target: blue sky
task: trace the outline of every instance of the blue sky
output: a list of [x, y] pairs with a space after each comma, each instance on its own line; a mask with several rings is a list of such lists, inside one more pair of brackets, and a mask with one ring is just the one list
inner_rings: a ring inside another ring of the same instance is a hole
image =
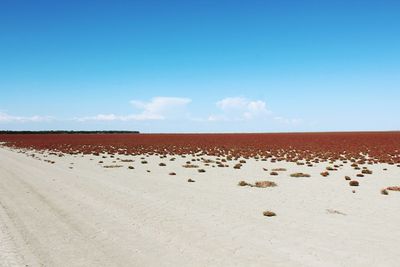
[[44, 1], [0, 0], [0, 129], [22, 130], [59, 129], [93, 130], [110, 129], [139, 130], [143, 132], [265, 132], [300, 131], [400, 130], [400, 1], [394, 1]]

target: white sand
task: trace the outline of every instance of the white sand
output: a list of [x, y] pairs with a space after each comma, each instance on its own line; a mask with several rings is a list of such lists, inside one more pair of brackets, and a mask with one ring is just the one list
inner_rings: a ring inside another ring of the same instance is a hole
[[[197, 169], [188, 169], [181, 167], [191, 156], [183, 159], [178, 155], [175, 162], [153, 156], [147, 158], [148, 164], [140, 164], [140, 157], [122, 157], [136, 160], [132, 163], [111, 162], [116, 159], [91, 156], [45, 156], [35, 153], [42, 160], [2, 147], [0, 151], [0, 266], [256, 266], [399, 266], [400, 250], [400, 192], [390, 192], [387, 196], [380, 194], [380, 189], [389, 186], [400, 186], [400, 168], [394, 165], [365, 165], [375, 172], [362, 178], [356, 178], [360, 183], [360, 187], [350, 187], [344, 176], [354, 177], [357, 172], [349, 166], [342, 167], [325, 178], [318, 174], [331, 164], [321, 163], [314, 167], [298, 166], [292, 163], [280, 162], [274, 163], [250, 160], [239, 170], [232, 169], [234, 162], [228, 162], [229, 168], [213, 168], [197, 162], [207, 172], [198, 174]], [[276, 182], [279, 186], [272, 188], [238, 187], [237, 183], [241, 180], [253, 183], [258, 180], [268, 180]], [[270, 169], [281, 167], [289, 169], [276, 176], [271, 176], [262, 167]], [[288, 175], [295, 172], [311, 173], [311, 178], [293, 178]], [[273, 210], [278, 216], [265, 218], [262, 214], [264, 210]], [[102, 165], [120, 164], [125, 167], [105, 169]], [[195, 179], [195, 183], [187, 183], [188, 178]], [[54, 160], [55, 164], [47, 163], [45, 159]], [[166, 162], [166, 167], [157, 166], [161, 162]], [[176, 176], [167, 175], [171, 171], [176, 172]], [[129, 165], [135, 166], [135, 170], [128, 170]]]

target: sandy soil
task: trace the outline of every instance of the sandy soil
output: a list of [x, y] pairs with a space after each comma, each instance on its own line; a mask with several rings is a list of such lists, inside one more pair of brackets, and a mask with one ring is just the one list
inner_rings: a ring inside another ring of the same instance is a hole
[[[144, 157], [148, 164], [142, 164], [140, 157], [60, 156], [28, 151], [22, 153], [0, 146], [0, 266], [319, 266], [399, 266], [400, 218], [400, 192], [389, 191], [389, 195], [381, 195], [380, 189], [390, 186], [400, 186], [400, 168], [395, 165], [378, 164], [366, 166], [374, 173], [361, 178], [355, 176], [358, 172], [346, 164], [326, 177], [319, 175], [330, 164], [325, 162], [310, 167], [284, 162], [273, 163], [248, 159], [241, 169], [233, 169], [234, 162], [227, 162], [229, 167], [221, 168], [212, 163], [207, 167], [200, 161], [192, 162], [207, 172], [199, 173], [197, 168], [182, 168], [186, 161], [194, 157], [189, 156], [171, 161], [172, 156], [161, 159], [156, 156]], [[242, 179], [250, 183], [263, 180], [274, 181], [278, 186], [269, 188], [243, 187], [237, 185]], [[343, 177], [347, 175], [361, 183], [359, 187], [351, 187]], [[290, 173], [301, 172], [311, 174], [310, 178], [293, 178]], [[287, 168], [276, 176], [270, 176], [272, 168]], [[274, 211], [278, 216], [272, 217], [262, 216], [265, 210]], [[121, 162], [117, 158], [134, 160], [134, 162]], [[117, 168], [103, 168], [114, 165], [122, 165]], [[167, 166], [158, 166], [163, 161]], [[186, 182], [190, 178], [196, 182]]]

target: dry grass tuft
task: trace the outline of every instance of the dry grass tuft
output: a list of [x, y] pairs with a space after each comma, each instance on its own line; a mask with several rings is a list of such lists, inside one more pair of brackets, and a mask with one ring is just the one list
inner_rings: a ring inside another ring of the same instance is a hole
[[176, 175], [176, 173], [174, 172], [170, 172], [169, 175]]
[[269, 175], [276, 176], [278, 175], [278, 172], [273, 171], [269, 173], [271, 174]]
[[388, 187], [385, 189], [392, 191], [400, 191], [400, 186], [390, 186], [392, 187]]
[[283, 171], [287, 171], [287, 169], [283, 168], [275, 168], [271, 170], [275, 172]]
[[372, 171], [368, 169], [364, 169], [363, 171], [362, 169], [362, 174], [372, 174], [373, 172]]
[[353, 180], [349, 182], [349, 185], [352, 186], [359, 186], [359, 182], [355, 180]]
[[364, 177], [364, 175], [362, 174], [358, 174], [355, 176], [360, 177]]
[[276, 216], [276, 213], [271, 211], [265, 211], [264, 210], [263, 215], [267, 217], [271, 217]]
[[348, 176], [345, 176], [345, 180], [351, 181], [350, 180], [352, 179]]
[[240, 169], [242, 165], [243, 164], [237, 163], [239, 164], [236, 164], [232, 167], [235, 169]]
[[322, 172], [320, 173], [323, 177], [327, 177], [329, 174], [329, 172], [327, 171]]
[[200, 173], [204, 173], [207, 172], [203, 169], [198, 169], [198, 172]]
[[134, 162], [134, 160], [130, 159], [123, 159], [119, 161], [123, 162]]
[[300, 177], [311, 177], [311, 175], [309, 174], [303, 173], [299, 172], [301, 173], [294, 173], [289, 176], [293, 177], [297, 177], [295, 178]]
[[187, 168], [198, 168], [199, 166], [198, 165], [190, 164], [184, 164], [186, 165], [182, 165], [182, 167]]
[[187, 181], [188, 182], [192, 183], [196, 181], [194, 180], [189, 178]]
[[253, 186], [249, 183], [247, 183], [247, 182], [242, 180], [242, 182], [241, 180], [238, 184], [238, 186]]
[[163, 167], [167, 165], [164, 163], [159, 163], [159, 166], [163, 166]]
[[255, 187], [262, 188], [272, 187], [276, 187], [278, 185], [274, 182], [270, 181], [256, 181], [255, 186]]
[[103, 168], [119, 168], [124, 166], [121, 165], [107, 165], [103, 166]]
[[134, 169], [134, 167], [132, 166], [128, 166], [128, 169]]
[[144, 160], [140, 162], [143, 164], [147, 164], [148, 162]]
[[388, 189], [382, 189], [380, 192], [382, 193], [380, 194], [387, 195], [390, 193], [386, 190]]

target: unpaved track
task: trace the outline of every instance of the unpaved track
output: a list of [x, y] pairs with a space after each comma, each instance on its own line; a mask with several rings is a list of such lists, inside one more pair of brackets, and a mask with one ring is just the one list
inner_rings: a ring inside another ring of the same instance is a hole
[[[210, 206], [219, 204], [205, 201], [204, 209], [199, 209], [200, 215], [193, 212], [190, 201], [194, 199], [190, 192], [180, 200], [173, 191], [163, 191], [161, 196], [157, 194], [157, 187], [161, 185], [146, 184], [142, 182], [126, 180], [84, 169], [78, 173], [28, 157], [22, 154], [0, 148], [0, 254], [1, 266], [181, 266], [239, 265], [233, 257], [240, 246], [240, 240], [235, 241], [229, 235], [229, 229], [224, 230], [223, 214], [218, 218], [208, 212]], [[252, 263], [251, 246], [243, 252], [249, 254], [241, 259]], [[210, 222], [216, 231], [207, 233]], [[279, 256], [269, 262], [279, 264]], [[190, 205], [182, 206], [183, 201]]]

